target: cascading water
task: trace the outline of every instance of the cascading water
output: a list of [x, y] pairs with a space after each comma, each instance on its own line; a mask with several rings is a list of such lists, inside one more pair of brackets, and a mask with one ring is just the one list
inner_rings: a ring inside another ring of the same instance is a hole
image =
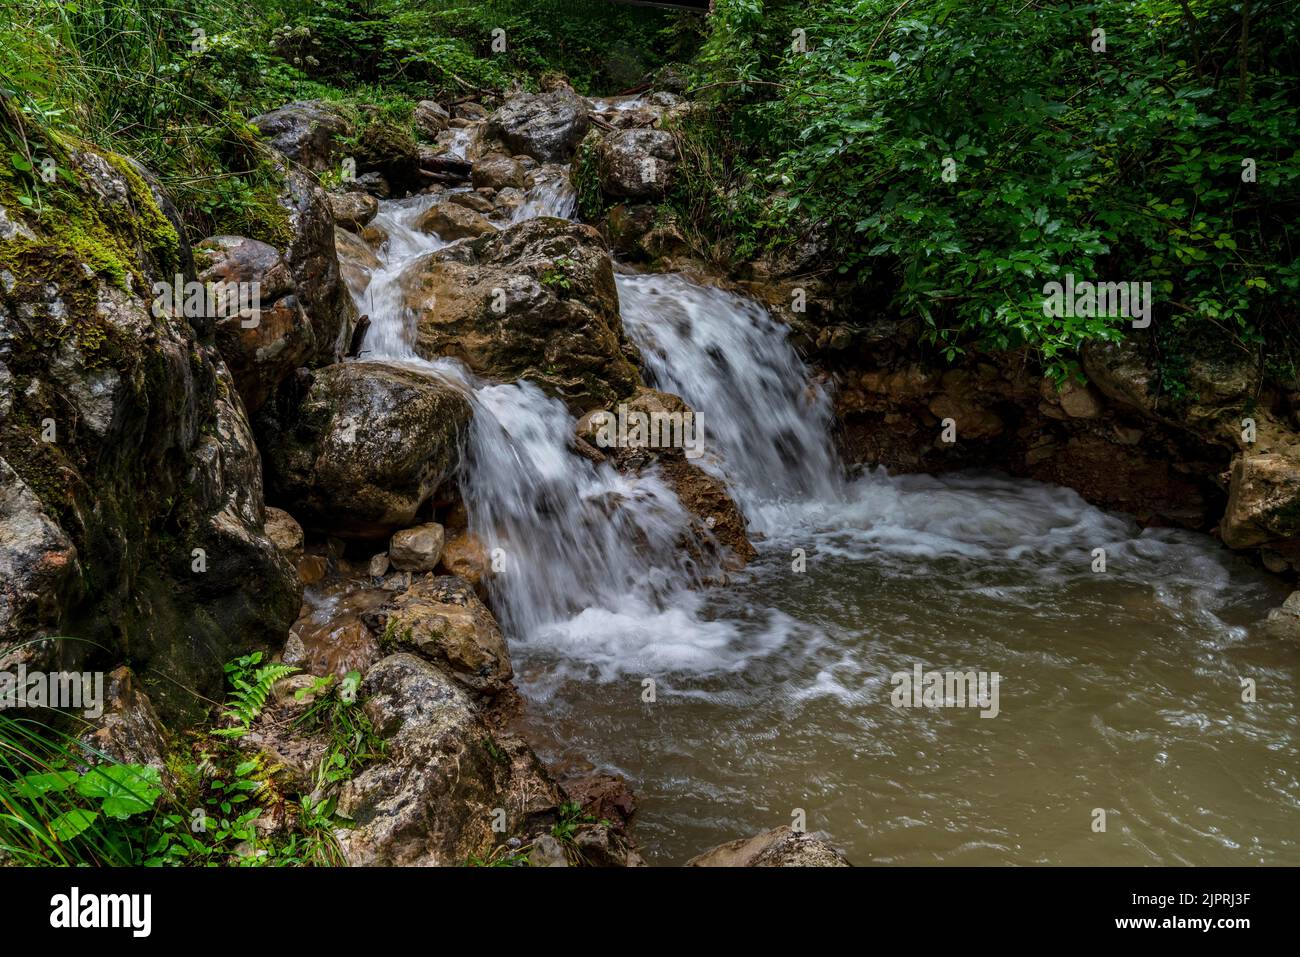
[[682, 396], [698, 412], [707, 444], [718, 453], [719, 471], [731, 481], [745, 513], [759, 531], [767, 531], [783, 505], [838, 501], [844, 494], [843, 471], [830, 442], [831, 406], [824, 390], [810, 382], [810, 374], [787, 341], [787, 330], [755, 303], [719, 289], [696, 285], [675, 274], [617, 276], [620, 306], [626, 333], [642, 350], [648, 378], [653, 386]]
[[[727, 626], [690, 621], [701, 598], [690, 589], [718, 569], [700, 568], [680, 545], [690, 534], [690, 516], [656, 474], [627, 477], [608, 464], [591, 462], [571, 452], [576, 422], [563, 405], [527, 382], [505, 384], [480, 381], [453, 360], [424, 361], [413, 350], [415, 317], [402, 300], [401, 277], [427, 255], [448, 245], [414, 227], [420, 216], [443, 197], [422, 196], [385, 202], [374, 223], [389, 237], [378, 254], [380, 260], [357, 304], [372, 320], [363, 345], [364, 358], [400, 362], [467, 389], [474, 408], [462, 484], [472, 530], [503, 566], [492, 582], [494, 605], [509, 635], [539, 648], [552, 647], [611, 677], [631, 663], [710, 661], [710, 647], [725, 644], [731, 635]], [[546, 168], [515, 214], [516, 220], [533, 215], [571, 216], [577, 200], [562, 167]], [[470, 139], [463, 135], [455, 146], [463, 150]]]
[[[830, 406], [776, 323], [751, 301], [671, 275], [616, 276], [626, 333], [642, 350], [647, 381], [684, 397], [700, 416], [708, 455], [700, 462], [726, 479], [760, 539], [760, 557], [723, 587], [696, 587], [703, 576], [678, 547], [689, 517], [654, 473], [632, 478], [570, 451], [575, 423], [562, 404], [532, 385], [479, 382], [451, 359], [427, 363], [413, 353], [413, 322], [397, 287], [405, 268], [445, 244], [412, 228], [434, 197], [382, 202], [377, 224], [390, 236], [359, 305], [371, 318], [366, 357], [406, 363], [463, 386], [475, 405], [462, 485], [473, 531], [506, 562], [493, 594], [542, 752], [552, 760], [589, 760], [628, 775], [640, 795], [638, 837], [650, 859], [677, 862], [705, 847], [782, 823], [799, 807], [861, 863], [1300, 863], [1294, 816], [1300, 803], [1294, 708], [1279, 694], [1242, 708], [1234, 675], [1250, 673], [1262, 687], [1293, 688], [1296, 657], [1257, 626], [1263, 610], [1280, 601], [1279, 586], [1199, 535], [1148, 528], [1091, 507], [1069, 490], [989, 475], [890, 476], [878, 471], [847, 480], [830, 441]], [[1000, 716], [892, 707], [890, 675], [914, 666], [998, 671], [1004, 680]], [[564, 176], [547, 175], [513, 216], [572, 215], [573, 192]], [[1097, 806], [1118, 810], [1113, 837], [1103, 843], [1087, 826]], [[1107, 574], [1092, 571], [1094, 548], [1107, 550]], [[656, 680], [656, 704], [642, 697], [645, 677]], [[453, 145], [463, 156], [471, 134], [458, 130]]]

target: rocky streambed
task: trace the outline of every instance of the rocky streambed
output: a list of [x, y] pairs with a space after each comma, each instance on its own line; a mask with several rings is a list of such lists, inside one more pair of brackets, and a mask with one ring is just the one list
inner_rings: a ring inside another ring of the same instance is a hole
[[[222, 696], [222, 662], [260, 648], [299, 668], [242, 745], [282, 766], [288, 795], [312, 794], [327, 743], [292, 727], [313, 676], [360, 674], [360, 695], [385, 753], [336, 790], [342, 852], [350, 864], [446, 864], [520, 858], [537, 865], [680, 863], [725, 840], [698, 863], [779, 865], [857, 862], [1294, 862], [1294, 685], [1300, 605], [1286, 598], [1300, 552], [1299, 397], [1262, 384], [1245, 363], [1193, 363], [1194, 401], [1161, 394], [1139, 337], [1085, 355], [1089, 384], [1052, 385], [1017, 356], [985, 354], [948, 367], [926, 354], [906, 324], [856, 308], [801, 260], [758, 261], [729, 278], [688, 257], [679, 232], [655, 212], [677, 165], [672, 120], [694, 107], [670, 91], [592, 102], [559, 84], [497, 103], [419, 104], [420, 148], [347, 156], [348, 119], [324, 103], [292, 103], [255, 121], [282, 159], [288, 243], [218, 235], [193, 244], [147, 172], [84, 147], [71, 152], [95, 220], [118, 233], [123, 270], [109, 277], [5, 209], [0, 420], [0, 650], [5, 668], [125, 667], [95, 740], [120, 759], [165, 765], [169, 739]], [[894, 708], [889, 677], [917, 665], [1002, 674], [1001, 716]], [[259, 283], [260, 321], [151, 309], [153, 283], [179, 274], [200, 282]], [[602, 446], [595, 413], [615, 409], [699, 421], [706, 450]], [[608, 207], [595, 224], [576, 223], [575, 178], [596, 179]], [[1089, 844], [1089, 814], [1100, 805], [1121, 815], [1115, 845]], [[1266, 689], [1246, 708], [1240, 678]]]

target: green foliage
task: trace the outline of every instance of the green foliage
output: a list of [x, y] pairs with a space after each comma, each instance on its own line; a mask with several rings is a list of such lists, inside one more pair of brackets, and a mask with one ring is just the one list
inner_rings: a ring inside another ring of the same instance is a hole
[[[972, 340], [992, 348], [1030, 347], [1060, 376], [1084, 341], [1119, 336], [1122, 319], [1044, 316], [1041, 286], [1072, 271], [1079, 278], [1153, 282], [1159, 334], [1177, 339], [1193, 328], [1215, 329], [1223, 348], [1267, 352], [1293, 369], [1300, 276], [1294, 230], [1300, 203], [1296, 89], [1300, 9], [1291, 3], [1153, 0], [1047, 4], [959, 0], [825, 0], [813, 3], [719, 0], [701, 61], [715, 116], [727, 115], [735, 173], [710, 174], [711, 149], [691, 175], [713, 181], [713, 210], [697, 201], [690, 211], [718, 236], [739, 230], [738, 255], [822, 234], [840, 274], [893, 293], [895, 308], [920, 318], [950, 356]], [[744, 182], [760, 186], [761, 211], [734, 190]], [[791, 49], [794, 29], [806, 29], [808, 53]], [[1257, 162], [1258, 183], [1242, 182], [1245, 158]], [[1106, 52], [1092, 50], [1097, 26], [1106, 29]], [[945, 158], [952, 158], [955, 182], [943, 179]]]
[[37, 865], [97, 864], [104, 865], [131, 865], [143, 860], [145, 835], [156, 815], [156, 806], [163, 793], [158, 769], [141, 765], [116, 763], [64, 733], [32, 719], [0, 716], [0, 861]]
[[318, 679], [313, 685], [296, 693], [298, 700], [315, 699], [307, 711], [295, 721], [295, 726], [309, 731], [322, 730], [326, 732], [330, 743], [328, 752], [316, 769], [318, 788], [348, 780], [364, 767], [384, 754], [385, 742], [377, 736], [367, 715], [357, 703], [361, 679], [360, 672], [351, 671], [340, 681], [332, 677]]
[[524, 846], [517, 849], [511, 849], [507, 844], [496, 845], [487, 855], [471, 855], [464, 861], [464, 866], [473, 867], [523, 867], [528, 866], [527, 854], [531, 849], [531, 845]]
[[[188, 749], [168, 758], [171, 791], [164, 791], [158, 768], [117, 762], [43, 722], [0, 716], [0, 863], [43, 865], [174, 866], [242, 865], [302, 866], [343, 863], [333, 831], [350, 823], [337, 814], [337, 788], [383, 754], [384, 747], [358, 702], [360, 674], [353, 671], [341, 681], [327, 677], [300, 691], [300, 699], [311, 697], [314, 701], [293, 723], [305, 734], [324, 734], [330, 746], [315, 770], [312, 794], [293, 800], [283, 791], [283, 769], [260, 751], [248, 751], [223, 730], [191, 733]], [[227, 670], [241, 695], [240, 720], [257, 710], [247, 690], [265, 686], [267, 668], [252, 654], [229, 664]], [[267, 820], [282, 823], [266, 830]]]
[[588, 132], [576, 150], [574, 159], [570, 167], [570, 178], [577, 195], [577, 206], [580, 217], [587, 222], [596, 222], [605, 211], [607, 204], [601, 187], [600, 154], [600, 145], [602, 138], [600, 131], [593, 129]]
[[563, 802], [559, 808], [559, 819], [552, 828], [551, 835], [566, 844], [572, 844], [576, 833], [580, 827], [586, 824], [598, 824], [608, 827], [610, 822], [603, 820], [597, 822], [594, 816], [584, 813], [582, 806], [576, 802]]
[[234, 727], [217, 729], [212, 733], [237, 739], [246, 734], [261, 713], [276, 682], [297, 672], [296, 667], [272, 663], [261, 666], [262, 652], [254, 652], [224, 666], [227, 678], [233, 689], [228, 698], [226, 711], [222, 718], [235, 723]]
[[553, 261], [552, 265], [544, 269], [540, 277], [540, 282], [544, 285], [563, 293], [570, 291], [573, 286], [573, 281], [568, 272], [576, 265], [574, 260], [566, 256], [560, 256]]
[[[473, 4], [450, 0], [179, 0], [162, 6], [141, 0], [0, 0], [0, 141], [0, 171], [9, 171], [16, 203], [38, 208], [42, 186], [20, 130], [40, 130], [83, 139], [137, 160], [157, 174], [195, 235], [239, 234], [283, 245], [287, 226], [275, 200], [281, 183], [274, 159], [246, 119], [291, 100], [320, 98], [380, 106], [385, 121], [391, 104], [406, 115], [417, 98], [451, 99], [529, 85], [546, 70], [567, 73], [582, 90], [614, 92], [632, 85], [667, 60], [691, 56], [701, 37], [700, 18], [594, 0], [493, 0]], [[400, 121], [369, 132], [402, 136]], [[504, 30], [505, 51], [493, 51], [494, 30]]]

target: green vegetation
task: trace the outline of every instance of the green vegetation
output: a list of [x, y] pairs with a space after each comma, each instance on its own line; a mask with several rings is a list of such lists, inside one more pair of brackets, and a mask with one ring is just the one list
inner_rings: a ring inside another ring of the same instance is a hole
[[973, 343], [992, 348], [1029, 347], [1058, 375], [1067, 373], [1082, 342], [1120, 335], [1120, 318], [1044, 316], [1042, 284], [1071, 272], [1078, 278], [1152, 282], [1161, 348], [1172, 360], [1192, 335], [1268, 360], [1275, 372], [1295, 375], [1300, 287], [1296, 227], [1300, 207], [1297, 92], [1300, 88], [1300, 6], [1279, 0], [1104, 0], [1042, 4], [988, 0], [719, 0], [700, 62], [695, 94], [710, 105], [702, 120], [683, 129], [688, 161], [674, 200], [697, 248], [732, 262], [813, 239], [826, 247], [820, 263], [862, 286], [867, 298], [919, 319], [950, 357]]
[[261, 714], [276, 682], [297, 673], [297, 668], [282, 664], [261, 664], [263, 652], [255, 652], [225, 665], [226, 676], [233, 689], [229, 697], [228, 707], [223, 717], [234, 726], [215, 730], [215, 734], [233, 738], [241, 737], [249, 732], [253, 723]]
[[356, 699], [361, 676], [354, 671], [341, 681], [325, 677], [298, 691], [296, 698], [311, 703], [292, 720], [293, 731], [323, 738], [328, 745], [315, 770], [309, 793], [296, 793], [282, 768], [261, 750], [242, 748], [234, 738], [243, 736], [262, 712], [271, 683], [296, 669], [261, 664], [256, 654], [226, 665], [232, 688], [226, 714], [236, 720], [240, 735], [225, 734], [229, 729], [191, 733], [167, 760], [166, 775], [156, 767], [118, 762], [70, 734], [35, 718], [0, 715], [0, 861], [34, 865], [201, 866], [226, 864], [296, 866], [342, 863], [332, 831], [348, 823], [335, 812], [337, 788], [383, 754], [383, 745]]
[[379, 106], [356, 130], [359, 145], [381, 148], [380, 137], [411, 138], [409, 117], [416, 99], [451, 100], [535, 84], [546, 71], [566, 74], [582, 92], [607, 93], [630, 87], [666, 60], [689, 57], [701, 42], [700, 18], [594, 0], [233, 0], [211, 3], [183, 0], [164, 5], [135, 0], [0, 0], [0, 135], [10, 159], [0, 163], [0, 189], [16, 192], [35, 209], [41, 184], [37, 162], [51, 134], [75, 137], [133, 158], [156, 173], [197, 235], [232, 233], [282, 243], [285, 226], [275, 201], [281, 182], [272, 157], [247, 119], [294, 99], [319, 99]]

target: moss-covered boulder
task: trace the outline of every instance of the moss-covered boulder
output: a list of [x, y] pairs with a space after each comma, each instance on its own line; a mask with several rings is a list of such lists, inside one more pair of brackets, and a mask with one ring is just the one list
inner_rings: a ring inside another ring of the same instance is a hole
[[238, 392], [209, 334], [210, 315], [178, 315], [164, 289], [195, 278], [186, 241], [167, 212], [165, 199], [129, 160], [73, 143], [43, 143], [60, 168], [59, 185], [44, 192], [42, 210], [27, 209], [15, 199], [33, 184], [0, 179], [0, 205], [11, 228], [0, 242], [0, 519], [6, 533], [0, 537], [0, 667], [107, 669], [128, 658], [165, 717], [192, 716], [203, 708], [198, 695], [220, 696], [224, 661], [248, 650], [280, 644], [301, 600], [299, 579], [265, 534], [260, 462]]

